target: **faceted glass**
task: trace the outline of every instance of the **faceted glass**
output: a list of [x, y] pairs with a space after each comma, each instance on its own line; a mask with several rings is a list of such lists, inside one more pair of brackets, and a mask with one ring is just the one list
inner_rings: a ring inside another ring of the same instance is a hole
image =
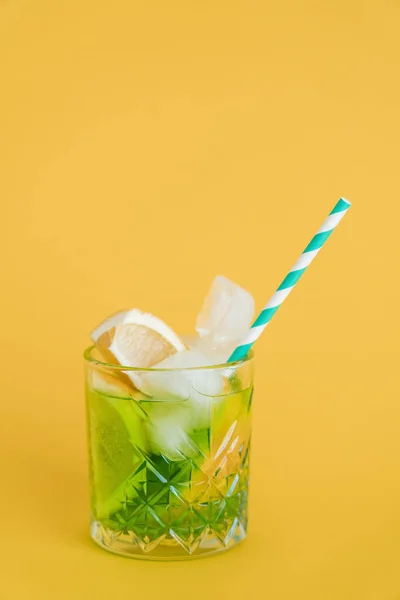
[[[251, 356], [243, 361], [211, 367], [162, 370], [158, 369], [136, 369], [106, 364], [96, 359], [92, 347], [85, 352], [91, 517], [91, 534], [94, 541], [108, 550], [131, 557], [154, 559], [182, 559], [207, 555], [228, 549], [244, 539], [246, 534], [253, 383], [253, 360]], [[137, 377], [160, 378], [159, 392], [152, 397], [137, 392], [126, 382], [131, 374]], [[174, 397], [173, 389], [181, 391]]]

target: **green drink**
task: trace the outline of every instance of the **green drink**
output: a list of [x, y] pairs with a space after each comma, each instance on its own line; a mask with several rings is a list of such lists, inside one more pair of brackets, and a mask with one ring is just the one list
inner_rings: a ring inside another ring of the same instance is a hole
[[[209, 375], [220, 374], [224, 389], [219, 396], [205, 396], [193, 389], [188, 398], [150, 398], [121, 385], [118, 371], [100, 364], [93, 358], [92, 349], [86, 352], [87, 364], [87, 402], [92, 528], [92, 537], [102, 546], [119, 553], [146, 558], [182, 558], [215, 552], [231, 547], [245, 537], [247, 524], [248, 469], [251, 423], [252, 359], [233, 366], [200, 369], [204, 380]], [[174, 369], [173, 376], [185, 376], [185, 369], [178, 373]]]
[[155, 559], [182, 559], [211, 554], [230, 548], [245, 538], [247, 525], [248, 480], [253, 382], [253, 361], [251, 355], [243, 360], [226, 363], [235, 345], [249, 327], [254, 311], [254, 302], [249, 293], [223, 277], [216, 277], [197, 320], [197, 336], [182, 338], [158, 318], [137, 309], [119, 312], [102, 322], [91, 335], [94, 345], [85, 352], [91, 512], [91, 533], [93, 540], [106, 549], [126, 556]]

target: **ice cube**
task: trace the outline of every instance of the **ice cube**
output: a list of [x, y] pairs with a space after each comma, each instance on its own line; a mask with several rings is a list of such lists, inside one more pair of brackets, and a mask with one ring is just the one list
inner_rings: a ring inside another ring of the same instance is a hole
[[[176, 398], [181, 399], [189, 398], [192, 389], [204, 395], [213, 396], [221, 393], [223, 386], [223, 379], [222, 374], [219, 370], [201, 369], [201, 367], [209, 367], [215, 364], [215, 357], [204, 353], [194, 348], [175, 353], [164, 360], [154, 365], [154, 370], [142, 371], [138, 377], [135, 373], [135, 385], [144, 393], [156, 399], [158, 398], [163, 400]], [[189, 370], [193, 367], [200, 367], [199, 369]], [[164, 371], [158, 369], [169, 369]]]
[[197, 318], [196, 329], [201, 338], [208, 338], [210, 346], [216, 347], [240, 340], [248, 331], [254, 316], [255, 306], [254, 300], [250, 293], [224, 276], [216, 276], [206, 297], [202, 308]]
[[190, 424], [193, 430], [197, 430], [209, 428], [211, 423], [213, 397], [206, 395], [204, 395], [192, 388], [189, 400], [187, 401], [190, 412]]
[[227, 362], [238, 344], [238, 341], [232, 341], [224, 343], [216, 344], [213, 340], [211, 336], [201, 337], [198, 335], [183, 335], [181, 337], [185, 344], [191, 349], [199, 351], [202, 355], [207, 355], [212, 362], [213, 365], [221, 365]]
[[199, 335], [197, 334], [182, 334], [181, 338], [185, 345], [190, 349], [195, 349], [199, 350], [200, 348], [201, 343], [201, 339]]
[[180, 460], [187, 457], [192, 458], [198, 454], [198, 449], [191, 439], [189, 434], [191, 430], [191, 413], [190, 408], [186, 402], [148, 402], [145, 409], [148, 413], [148, 418], [146, 422], [146, 430], [152, 451], [158, 454], [162, 454], [170, 460]]

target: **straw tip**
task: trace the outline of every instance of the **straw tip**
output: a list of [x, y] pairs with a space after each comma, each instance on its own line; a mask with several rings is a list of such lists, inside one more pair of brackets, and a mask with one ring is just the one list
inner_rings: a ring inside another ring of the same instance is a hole
[[346, 199], [343, 197], [341, 197], [340, 200], [341, 201], [345, 203], [349, 206], [351, 206], [351, 202]]

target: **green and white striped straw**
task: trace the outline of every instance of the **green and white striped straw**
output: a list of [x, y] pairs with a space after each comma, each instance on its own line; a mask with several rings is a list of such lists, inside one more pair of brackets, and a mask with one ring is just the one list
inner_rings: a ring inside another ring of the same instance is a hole
[[323, 224], [303, 252], [299, 259], [280, 285], [274, 294], [252, 325], [248, 333], [241, 343], [233, 352], [228, 361], [229, 362], [240, 360], [246, 357], [251, 347], [260, 336], [270, 321], [273, 316], [290, 293], [309, 265], [316, 256], [330, 235], [339, 223], [351, 205], [347, 200], [341, 198], [337, 203]]

